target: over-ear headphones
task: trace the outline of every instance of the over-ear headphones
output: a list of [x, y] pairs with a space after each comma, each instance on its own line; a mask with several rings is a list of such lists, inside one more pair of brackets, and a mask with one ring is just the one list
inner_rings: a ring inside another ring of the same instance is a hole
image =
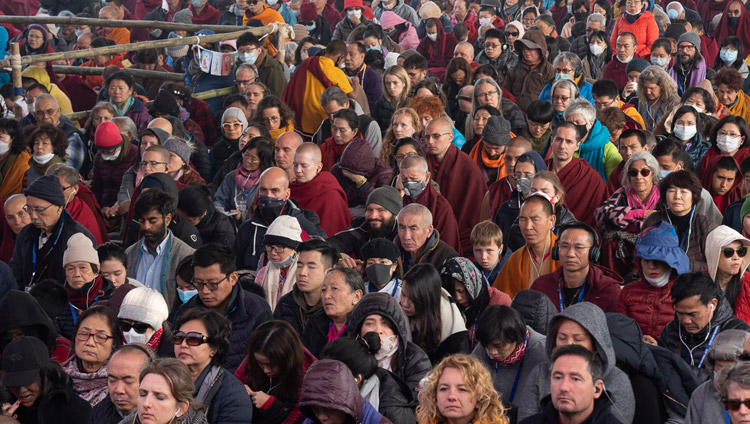
[[[575, 222], [563, 227], [560, 232], [561, 237], [566, 230], [575, 229], [580, 229], [588, 232], [591, 236], [593, 238], [594, 244], [589, 250], [588, 260], [592, 263], [599, 260], [601, 254], [600, 241], [597, 232], [590, 226], [581, 222]], [[551, 258], [556, 261], [560, 261], [559, 250], [559, 239], [558, 239], [551, 251]]]

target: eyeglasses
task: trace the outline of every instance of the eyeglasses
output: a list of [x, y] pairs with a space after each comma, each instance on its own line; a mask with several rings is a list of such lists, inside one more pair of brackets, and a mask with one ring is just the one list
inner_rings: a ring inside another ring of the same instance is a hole
[[221, 283], [229, 277], [229, 275], [226, 275], [225, 277], [220, 280], [216, 282], [206, 282], [193, 280], [191, 281], [194, 286], [198, 291], [202, 291], [204, 287], [209, 287], [207, 288], [211, 291], [216, 291]]
[[410, 152], [405, 154], [400, 154], [394, 155], [394, 158], [399, 162], [401, 161], [408, 156], [414, 155], [418, 155], [418, 153], [414, 152]]
[[556, 102], [557, 101], [567, 102], [568, 101], [572, 98], [568, 96], [552, 96], [552, 100]]
[[569, 74], [573, 72], [573, 69], [561, 69], [557, 68], [559, 69], [555, 69], [555, 72], [560, 73], [562, 73]]
[[472, 100], [471, 98], [462, 96], [460, 96], [456, 98], [460, 101], [464, 101], [471, 102]]
[[22, 209], [28, 214], [30, 214], [34, 213], [38, 215], [42, 214], [43, 213], [48, 209], [53, 206], [55, 205], [51, 204], [46, 207], [29, 207], [28, 205], [24, 205]]
[[84, 342], [88, 341], [90, 337], [94, 336], [94, 341], [99, 344], [105, 344], [109, 339], [113, 339], [115, 337], [100, 333], [92, 333], [84, 331], [79, 331], [76, 335], [76, 339], [79, 341]]
[[738, 257], [742, 258], [746, 256], [748, 249], [746, 246], [742, 246], [736, 250], [730, 247], [725, 247], [727, 248], [722, 249], [722, 252], [726, 259], [727, 258], [732, 258], [736, 252]]
[[49, 109], [45, 110], [37, 110], [33, 113], [38, 116], [54, 116], [54, 114], [59, 110], [57, 109]]
[[243, 124], [239, 122], [235, 122], [229, 123], [230, 122], [226, 122], [222, 124], [223, 129], [224, 128], [235, 128], [243, 126], [241, 125]]
[[181, 345], [184, 340], [188, 346], [199, 346], [202, 344], [209, 342], [209, 338], [201, 333], [195, 332], [190, 332], [186, 333], [179, 331], [174, 333], [172, 337], [175, 345]]
[[494, 91], [490, 91], [482, 93], [477, 93], [474, 95], [478, 98], [482, 98], [483, 97], [487, 99], [494, 95], [498, 94], [498, 91], [492, 90]]
[[685, 50], [690, 51], [695, 50], [695, 46], [694, 46], [690, 44], [688, 45], [682, 45], [678, 46], [678, 50]]
[[743, 405], [750, 410], [750, 398], [742, 400], [736, 399], [724, 399], [723, 402], [724, 405], [727, 410], [736, 411], [740, 409], [741, 405]]
[[451, 134], [451, 132], [447, 132], [449, 133], [435, 134], [426, 134], [424, 139], [428, 141], [432, 139], [437, 140], [446, 135]]
[[280, 121], [280, 118], [277, 116], [273, 116], [268, 118], [263, 118], [262, 117], [261, 122], [265, 124], [272, 123], [276, 123]]
[[165, 165], [169, 164], [167, 162], [147, 161], [143, 161], [140, 163], [140, 167], [142, 168], [151, 167], [153, 168], [159, 165]]
[[131, 329], [135, 329], [136, 333], [143, 334], [150, 328], [150, 325], [143, 323], [137, 323], [131, 324], [128, 322], [123, 320], [119, 320], [120, 326], [123, 332], [127, 332], [131, 330]]
[[644, 168], [639, 170], [637, 169], [632, 169], [628, 171], [628, 175], [632, 178], [638, 176], [639, 174], [644, 177], [648, 177], [651, 173], [651, 170], [648, 168]]
[[270, 254], [272, 252], [279, 254], [283, 253], [283, 252], [286, 247], [284, 246], [274, 245], [276, 246], [270, 245], [266, 245], [265, 247], [265, 251]]

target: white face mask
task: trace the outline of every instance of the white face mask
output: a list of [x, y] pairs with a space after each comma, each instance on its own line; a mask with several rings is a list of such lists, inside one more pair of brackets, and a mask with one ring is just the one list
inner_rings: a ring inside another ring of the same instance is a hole
[[694, 108], [698, 113], [703, 113], [704, 111], [704, 109], [698, 106], [694, 105], [688, 105]]
[[269, 258], [270, 261], [276, 266], [280, 268], [285, 268], [290, 266], [294, 263], [295, 259], [296, 259], [294, 254], [290, 255], [286, 258], [280, 261], [273, 261], [273, 260]]
[[659, 288], [665, 286], [669, 281], [671, 274], [672, 270], [670, 269], [668, 270], [662, 274], [662, 276], [656, 279], [652, 279], [645, 275], [644, 274], [644, 279], [646, 279], [648, 283], [655, 287]]
[[483, 26], [491, 23], [491, 22], [490, 18], [479, 18], [479, 22], [480, 26]]
[[357, 19], [360, 19], [362, 14], [362, 10], [348, 10], [347, 13], [349, 17], [353, 17]]
[[53, 158], [54, 154], [55, 153], [49, 153], [44, 155], [38, 156], [32, 156], [33, 160], [38, 163], [38, 164], [43, 165], [47, 163]]
[[593, 55], [598, 56], [603, 53], [605, 48], [603, 46], [596, 44], [591, 44], [590, 46], [590, 50]]
[[676, 137], [683, 141], [691, 139], [697, 132], [697, 127], [694, 125], [689, 126], [675, 125], [674, 129], [674, 133]]
[[624, 60], [619, 58], [620, 57], [616, 55], [617, 59], [622, 63], [629, 63], [634, 57], [632, 55], [625, 59]]
[[0, 142], [0, 155], [3, 155], [8, 152], [10, 148], [10, 143]]
[[429, 34], [428, 32], [427, 37], [433, 42], [437, 40], [437, 33], [435, 33]]
[[718, 135], [716, 141], [717, 148], [724, 154], [730, 154], [738, 149], [741, 141], [741, 137], [733, 137], [726, 135]]
[[127, 344], [134, 344], [139, 343], [144, 344], [148, 341], [147, 334], [141, 334], [136, 332], [135, 328], [131, 328], [128, 332], [123, 332], [123, 336]]
[[374, 355], [380, 367], [390, 370], [390, 365], [391, 359], [398, 349], [399, 345], [399, 340], [397, 335], [393, 335], [385, 337], [381, 337], [381, 347]]
[[118, 148], [113, 154], [109, 155], [101, 154], [101, 156], [102, 160], [107, 161], [112, 161], [116, 160], [119, 156], [121, 152], [121, 148]]

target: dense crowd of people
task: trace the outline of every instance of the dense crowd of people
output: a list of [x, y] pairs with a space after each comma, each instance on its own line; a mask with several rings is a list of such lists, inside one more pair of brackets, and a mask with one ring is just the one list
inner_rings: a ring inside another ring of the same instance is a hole
[[[30, 62], [21, 70], [21, 87], [12, 85], [10, 69], [0, 69], [0, 414], [0, 423], [225, 424], [239, 423], [418, 424], [745, 423], [750, 419], [750, 55], [750, 8], [738, 0], [195, 0], [9, 0], [0, 2], [0, 15], [72, 17], [66, 24], [0, 24], [0, 60], [9, 56], [13, 42]], [[120, 45], [212, 35], [211, 24], [250, 28], [235, 39], [113, 53]], [[88, 57], [47, 61], [38, 54], [90, 50]], [[197, 31], [167, 29], [161, 22], [188, 24]], [[150, 28], [128, 26], [128, 21], [156, 21]]]

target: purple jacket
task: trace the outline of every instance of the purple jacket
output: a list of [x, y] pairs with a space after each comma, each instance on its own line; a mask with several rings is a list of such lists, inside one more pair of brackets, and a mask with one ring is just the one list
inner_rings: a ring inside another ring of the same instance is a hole
[[135, 97], [133, 105], [130, 108], [125, 114], [133, 120], [136, 125], [138, 129], [139, 133], [146, 128], [148, 123], [152, 118], [147, 109], [146, 103], [143, 99], [139, 97]]
[[[369, 195], [375, 188], [388, 184], [392, 171], [388, 164], [379, 158], [375, 158], [371, 147], [365, 139], [359, 137], [349, 142], [345, 148], [339, 161], [332, 167], [331, 172], [337, 180], [346, 194], [349, 207], [364, 206]], [[343, 175], [343, 170], [349, 171], [355, 174], [362, 175], [367, 178], [367, 182], [357, 189], [355, 183]]]
[[103, 161], [100, 152], [96, 154], [93, 161], [93, 165], [91, 173], [91, 189], [100, 205], [104, 207], [114, 205], [117, 201], [118, 192], [124, 175], [129, 168], [135, 164], [138, 153], [138, 148], [128, 142], [127, 145], [122, 147], [127, 149], [125, 155], [118, 161], [113, 162], [109, 161]]
[[670, 68], [668, 72], [671, 78], [677, 83], [681, 93], [685, 91], [690, 87], [695, 87], [702, 81], [706, 79], [706, 62], [704, 58], [697, 64], [696, 68], [690, 71], [690, 77], [687, 86], [683, 87], [681, 82], [678, 77], [677, 73], [673, 67], [677, 66], [676, 60], [674, 66]]

